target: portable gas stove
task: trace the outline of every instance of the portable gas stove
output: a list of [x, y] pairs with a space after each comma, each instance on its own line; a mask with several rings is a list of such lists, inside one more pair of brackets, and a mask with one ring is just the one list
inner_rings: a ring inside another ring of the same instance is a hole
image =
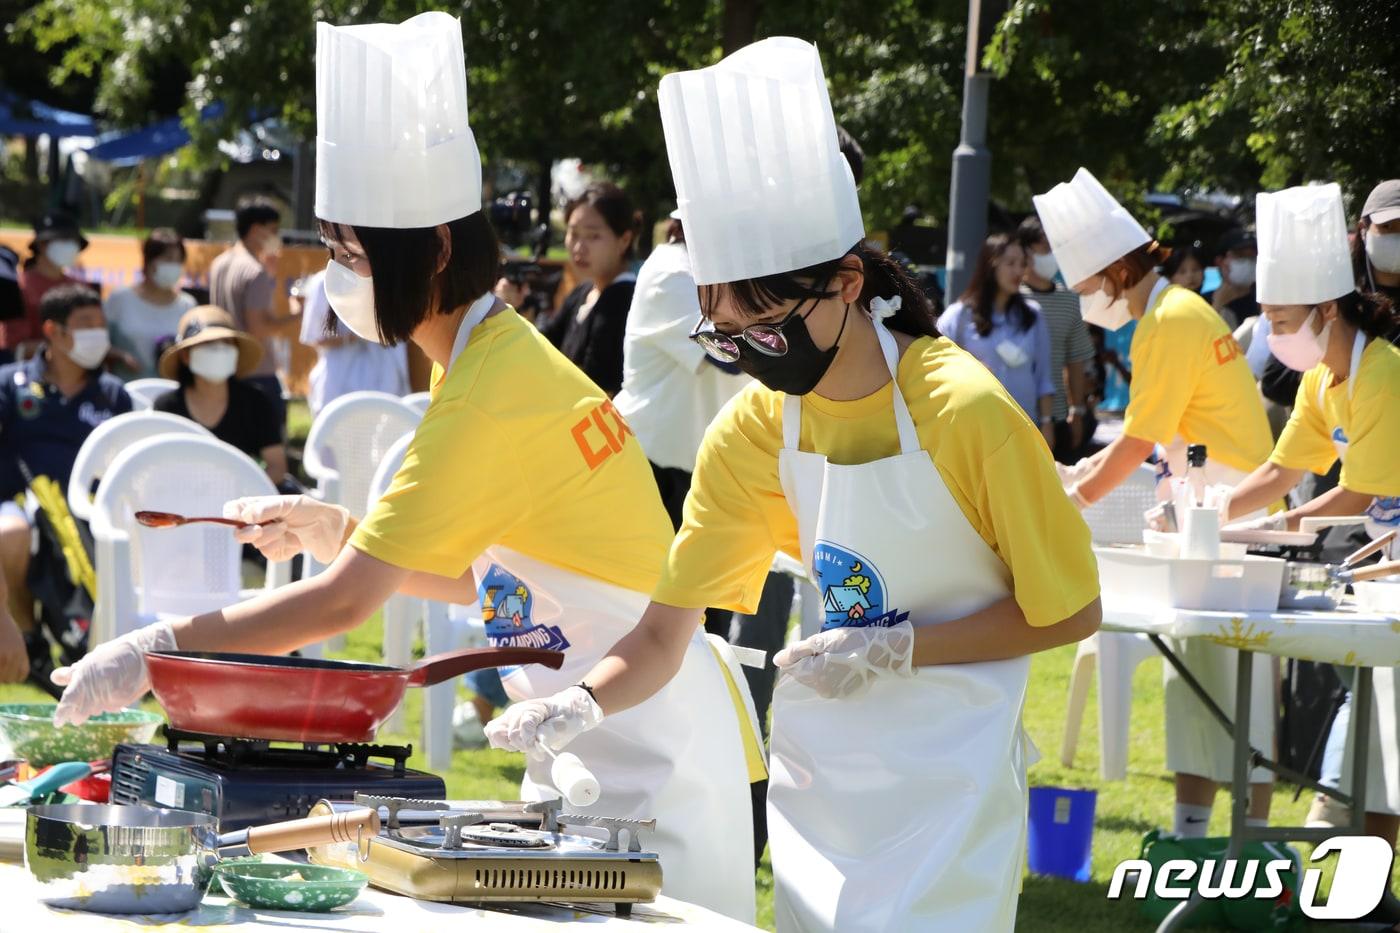
[[[308, 853], [313, 863], [353, 868], [365, 872], [374, 886], [400, 894], [435, 901], [478, 903], [523, 902], [612, 903], [618, 916], [630, 916], [632, 904], [653, 901], [661, 889], [662, 873], [657, 854], [642, 850], [640, 831], [654, 829], [655, 822], [562, 813], [562, 800], [535, 802], [417, 800], [357, 794], [352, 802], [320, 801], [310, 810], [316, 816], [362, 807], [378, 807], [384, 827], [375, 838], [313, 848]], [[568, 829], [606, 831], [607, 838], [571, 833]]]
[[412, 746], [346, 745], [321, 746], [294, 744], [288, 747], [266, 741], [184, 733], [166, 727], [166, 746], [118, 744], [113, 754], [111, 803], [140, 804], [206, 812], [218, 818], [221, 831], [227, 832], [261, 824], [304, 817], [319, 799], [349, 801], [358, 793], [428, 797], [445, 796], [445, 783], [437, 776], [405, 767]]

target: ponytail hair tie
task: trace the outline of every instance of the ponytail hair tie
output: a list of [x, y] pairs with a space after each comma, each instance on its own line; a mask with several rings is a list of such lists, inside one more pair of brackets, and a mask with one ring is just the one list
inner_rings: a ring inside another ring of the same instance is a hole
[[879, 297], [873, 298], [870, 303], [870, 309], [875, 318], [882, 321], [891, 317], [900, 310], [902, 303], [901, 297], [897, 295], [887, 299]]

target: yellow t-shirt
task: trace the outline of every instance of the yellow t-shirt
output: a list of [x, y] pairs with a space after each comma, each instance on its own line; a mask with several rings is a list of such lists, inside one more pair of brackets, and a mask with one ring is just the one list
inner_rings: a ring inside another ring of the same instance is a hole
[[356, 529], [349, 543], [364, 553], [403, 568], [457, 579], [488, 546], [501, 545], [562, 569], [643, 593], [652, 592], [673, 534], [649, 464], [636, 439], [605, 394], [513, 310], [508, 309], [480, 323], [445, 378], [435, 371], [432, 401], [387, 492]]
[[[1087, 526], [1064, 494], [1042, 436], [1000, 384], [981, 364], [946, 338], [916, 339], [901, 357], [896, 375], [921, 441], [967, 520], [1008, 567], [1008, 582], [1030, 625], [1045, 626], [1062, 620], [1089, 604], [1100, 592]], [[796, 519], [783, 494], [778, 469], [784, 395], [755, 383], [739, 393], [710, 425], [700, 451], [682, 527], [673, 545], [655, 601], [683, 607], [714, 606], [752, 613], [758, 602], [774, 553], [801, 554]], [[896, 455], [900, 451], [893, 411], [892, 385], [859, 400], [838, 402], [807, 394], [803, 400], [800, 448], [823, 454], [836, 464], [860, 464]]]
[[1174, 285], [1167, 288], [1139, 322], [1131, 344], [1132, 378], [1123, 434], [1169, 447], [1178, 435], [1189, 444], [1206, 444], [1209, 458], [1246, 473], [1263, 463], [1272, 448], [1272, 437], [1257, 386], [1242, 351], [1224, 320], [1209, 304], [1189, 289]]
[[1347, 443], [1339, 485], [1356, 493], [1381, 497], [1400, 496], [1400, 349], [1384, 339], [1372, 339], [1362, 354], [1360, 365], [1347, 381], [1336, 383], [1329, 368], [1320, 364], [1303, 375], [1290, 418], [1269, 460], [1282, 467], [1326, 474], [1338, 455], [1333, 439]]

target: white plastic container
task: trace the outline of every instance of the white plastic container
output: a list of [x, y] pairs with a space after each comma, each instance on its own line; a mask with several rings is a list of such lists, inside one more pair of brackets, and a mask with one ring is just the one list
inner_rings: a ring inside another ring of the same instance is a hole
[[1248, 555], [1235, 559], [1201, 560], [1151, 555], [1141, 548], [1094, 548], [1098, 560], [1102, 592], [1107, 601], [1128, 602], [1137, 607], [1157, 606], [1210, 611], [1276, 611], [1278, 607], [1286, 560]]
[[1364, 611], [1382, 614], [1394, 614], [1400, 619], [1400, 577], [1391, 576], [1380, 580], [1356, 582], [1352, 584], [1358, 608]]

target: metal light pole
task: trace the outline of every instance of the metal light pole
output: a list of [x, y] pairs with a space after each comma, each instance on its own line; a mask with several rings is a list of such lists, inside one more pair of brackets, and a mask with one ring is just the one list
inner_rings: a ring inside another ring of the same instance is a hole
[[984, 29], [990, 30], [997, 21], [984, 18], [983, 0], [969, 0], [963, 110], [960, 142], [953, 154], [951, 179], [948, 244], [946, 262], [945, 304], [951, 304], [963, 291], [971, 275], [971, 266], [975, 261], [986, 234], [990, 181], [991, 154], [986, 145], [987, 106], [991, 76], [979, 71]]

